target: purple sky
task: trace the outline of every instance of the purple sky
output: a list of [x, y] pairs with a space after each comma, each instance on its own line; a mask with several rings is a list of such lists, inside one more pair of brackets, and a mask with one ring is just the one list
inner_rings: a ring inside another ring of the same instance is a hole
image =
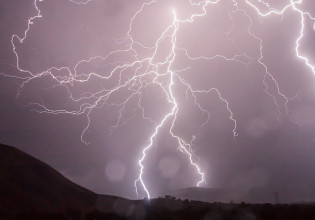
[[[142, 7], [143, 1], [129, 0], [93, 0], [84, 5], [66, 0], [47, 0], [36, 3], [43, 17], [34, 19], [25, 39], [21, 44], [15, 36], [13, 40], [19, 60], [19, 69], [11, 41], [13, 34], [23, 38], [29, 18], [38, 14], [33, 1], [2, 0], [0, 4], [0, 74], [0, 142], [15, 146], [52, 166], [73, 181], [98, 193], [112, 194], [129, 198], [136, 198], [134, 182], [139, 176], [139, 159], [156, 127], [173, 108], [172, 94], [178, 107], [178, 112], [167, 119], [156, 136], [143, 162], [145, 166], [143, 180], [152, 195], [179, 188], [195, 186], [200, 176], [185, 154], [180, 151], [178, 140], [169, 133], [173, 121], [172, 133], [191, 145], [192, 158], [205, 175], [204, 187], [249, 189], [264, 188], [269, 192], [280, 191], [291, 200], [315, 199], [315, 160], [315, 74], [296, 54], [295, 48], [301, 27], [301, 14], [291, 6], [281, 15], [261, 16], [243, 0], [222, 0], [218, 3], [205, 6], [206, 14], [196, 18], [191, 22], [174, 22], [174, 9], [177, 21], [202, 13], [202, 1], [192, 1], [195, 5], [185, 0], [160, 1], [144, 6], [143, 10], [134, 17], [136, 12]], [[311, 64], [315, 62], [313, 21], [305, 14], [304, 31], [299, 50], [302, 55], [308, 57]], [[298, 9], [315, 15], [315, 2], [305, 0], [303, 4], [295, 4]], [[266, 1], [271, 7], [280, 10], [290, 4], [290, 0]], [[265, 13], [271, 10], [260, 1], [248, 0]], [[138, 181], [138, 183], [139, 199], [147, 195]], [[197, 91], [217, 88], [206, 94]], [[174, 83], [170, 92], [169, 88], [172, 75]], [[233, 136], [235, 121], [238, 136]], [[114, 71], [116, 66], [131, 65]], [[158, 39], [169, 26], [162, 39], [156, 44]], [[260, 39], [262, 47], [263, 59], [260, 53]], [[105, 58], [112, 50], [116, 52]], [[97, 57], [86, 62], [79, 61]], [[141, 78], [131, 79], [146, 73]], [[134, 16], [129, 34], [130, 23]], [[147, 59], [152, 56], [150, 64]], [[267, 74], [264, 65], [269, 69]]]

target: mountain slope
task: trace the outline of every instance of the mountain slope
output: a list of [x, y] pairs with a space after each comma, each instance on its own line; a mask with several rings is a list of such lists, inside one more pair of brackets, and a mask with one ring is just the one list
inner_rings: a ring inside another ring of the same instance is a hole
[[90, 191], [71, 182], [55, 170], [44, 163], [30, 156], [15, 148], [0, 144], [0, 210], [8, 212], [12, 211], [31, 210], [51, 211], [62, 210], [69, 208], [73, 208], [88, 209], [95, 204], [98, 195]]
[[[0, 144], [0, 219], [21, 220], [26, 220], [72, 219], [103, 220], [114, 219], [212, 219], [266, 219], [275, 220], [304, 219], [311, 220], [315, 219], [315, 204], [288, 205], [254, 204], [211, 203], [213, 204], [196, 201], [186, 201], [175, 199], [171, 197], [148, 200], [140, 200], [134, 201], [112, 196], [100, 195], [96, 194], [77, 185], [68, 180], [55, 170], [42, 162], [14, 148]], [[177, 197], [185, 197], [198, 200], [197, 196], [202, 200], [206, 199], [218, 201], [233, 197], [236, 201], [239, 191], [228, 191], [220, 189], [195, 188], [179, 189], [175, 192]]]

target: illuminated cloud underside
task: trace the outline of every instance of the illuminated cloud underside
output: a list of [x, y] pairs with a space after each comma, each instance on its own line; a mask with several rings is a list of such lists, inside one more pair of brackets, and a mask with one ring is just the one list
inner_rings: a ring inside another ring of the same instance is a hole
[[[190, 1], [191, 7], [200, 7], [201, 13], [192, 14], [185, 19], [178, 19], [176, 8], [172, 8], [169, 12], [173, 14], [168, 26], [164, 29], [153, 47], [149, 47], [134, 39], [132, 32], [135, 19], [148, 8], [157, 3], [159, 0], [154, 0], [144, 3], [130, 20], [129, 27], [124, 42], [128, 43], [128, 48], [109, 52], [106, 56], [97, 56], [84, 60], [79, 60], [73, 68], [67, 67], [52, 67], [39, 73], [35, 73], [21, 67], [16, 42], [22, 44], [27, 37], [32, 25], [43, 16], [38, 5], [42, 0], [34, 0], [34, 4], [37, 14], [29, 19], [23, 35], [13, 35], [11, 39], [13, 51], [16, 57], [16, 66], [20, 72], [25, 73], [24, 78], [1, 73], [3, 76], [17, 78], [23, 81], [17, 96], [25, 85], [35, 79], [49, 75], [59, 86], [67, 89], [70, 100], [74, 103], [80, 103], [80, 107], [76, 110], [62, 109], [51, 109], [41, 103], [30, 103], [31, 108], [40, 113], [57, 114], [86, 115], [88, 122], [81, 135], [81, 141], [88, 144], [84, 137], [90, 125], [90, 114], [95, 109], [110, 104], [119, 107], [119, 115], [111, 131], [123, 124], [122, 117], [125, 106], [135, 97], [138, 101], [138, 108], [141, 112], [143, 119], [148, 120], [154, 127], [154, 131], [144, 144], [141, 156], [138, 161], [139, 169], [138, 177], [134, 183], [137, 194], [140, 186], [148, 198], [150, 198], [150, 191], [143, 177], [145, 170], [145, 161], [149, 155], [149, 151], [161, 129], [167, 129], [171, 137], [176, 140], [178, 149], [186, 156], [200, 177], [196, 182], [197, 187], [205, 183], [205, 174], [199, 164], [199, 157], [194, 153], [193, 144], [195, 137], [192, 133], [192, 139], [187, 140], [175, 133], [174, 128], [177, 121], [179, 108], [174, 89], [179, 85], [186, 88], [186, 96], [191, 95], [195, 104], [199, 109], [201, 113], [206, 115], [206, 119], [200, 126], [208, 124], [210, 116], [210, 112], [198, 102], [197, 95], [215, 93], [224, 104], [234, 126], [231, 133], [236, 141], [237, 133], [237, 123], [227, 100], [221, 94], [217, 88], [202, 89], [194, 88], [180, 75], [189, 68], [174, 69], [173, 64], [178, 53], [184, 54], [190, 61], [222, 59], [228, 62], [236, 62], [246, 65], [250, 62], [258, 62], [264, 69], [265, 73], [263, 82], [266, 94], [272, 98], [280, 114], [284, 114], [289, 118], [287, 105], [291, 98], [282, 93], [276, 80], [263, 61], [263, 40], [251, 31], [253, 23], [248, 11], [239, 6], [240, 2], [247, 4], [251, 10], [255, 11], [260, 17], [273, 16], [281, 16], [290, 9], [300, 16], [300, 28], [294, 47], [298, 63], [303, 62], [314, 75], [315, 68], [309, 59], [300, 52], [300, 44], [304, 35], [305, 23], [307, 19], [315, 23], [315, 18], [308, 12], [299, 9], [299, 5], [303, 3], [303, 0], [291, 0], [281, 9], [275, 9], [267, 2], [260, 0], [230, 0], [234, 6], [234, 10], [228, 15], [233, 19], [231, 15], [237, 12], [243, 13], [249, 20], [250, 24], [247, 30], [249, 35], [256, 39], [259, 45], [259, 58], [251, 57], [244, 52], [231, 57], [219, 54], [211, 57], [199, 56], [191, 56], [188, 50], [177, 45], [177, 32], [180, 27], [192, 23], [206, 15], [208, 5], [220, 4], [220, 0]], [[146, 109], [141, 103], [143, 90], [151, 86], [158, 86], [163, 93], [163, 97], [170, 105], [169, 110], [159, 122], [147, 116]], [[130, 62], [122, 62], [116, 65], [109, 73], [103, 74], [94, 73], [82, 74], [77, 73], [77, 69], [80, 65], [100, 59], [106, 61], [115, 55], [128, 54], [134, 59]], [[110, 80], [118, 75], [120, 81], [111, 89], [101, 89], [96, 92], [88, 91], [80, 97], [75, 97], [69, 88], [74, 83], [85, 83], [94, 78], [101, 80]], [[126, 88], [130, 93], [124, 100], [118, 103], [110, 102], [113, 95]], [[158, 54], [161, 49], [163, 43], [169, 43], [169, 47], [165, 56], [161, 59]], [[277, 89], [277, 93], [270, 92], [267, 80], [271, 80], [273, 84]], [[68, 0], [75, 4], [84, 6], [93, 0], [81, 1]], [[285, 112], [281, 112], [281, 104], [277, 100], [277, 95], [285, 99], [284, 106]], [[139, 48], [151, 52], [145, 57], [139, 56]], [[125, 71], [132, 71], [132, 76], [126, 79], [123, 77]], [[68, 74], [62, 76], [55, 74], [65, 70]], [[261, 12], [259, 5], [267, 8], [267, 12]], [[225, 36], [230, 40], [228, 31]]]

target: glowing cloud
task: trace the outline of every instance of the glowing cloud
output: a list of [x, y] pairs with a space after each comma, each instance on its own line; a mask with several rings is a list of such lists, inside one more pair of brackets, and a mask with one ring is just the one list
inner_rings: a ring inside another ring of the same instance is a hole
[[[148, 8], [159, 1], [153, 0], [142, 4], [139, 10], [131, 17], [125, 40], [129, 48], [109, 52], [106, 56], [95, 56], [88, 59], [78, 61], [72, 70], [70, 67], [51, 67], [41, 73], [35, 73], [21, 67], [16, 43], [22, 44], [27, 37], [33, 24], [43, 16], [38, 4], [41, 0], [34, 0], [34, 6], [37, 12], [34, 16], [28, 19], [26, 28], [22, 36], [13, 35], [11, 39], [12, 48], [16, 58], [16, 67], [21, 72], [26, 74], [22, 78], [3, 73], [0, 74], [7, 77], [13, 77], [23, 80], [18, 95], [23, 87], [32, 80], [48, 75], [60, 86], [67, 89], [69, 97], [74, 103], [80, 103], [78, 110], [58, 109], [51, 109], [40, 103], [30, 103], [34, 110], [40, 113], [57, 114], [86, 115], [88, 122], [81, 135], [81, 141], [88, 144], [84, 137], [90, 125], [90, 115], [93, 110], [103, 106], [120, 90], [127, 89], [130, 93], [124, 100], [117, 103], [111, 103], [119, 108], [119, 115], [112, 129], [117, 128], [121, 123], [123, 111], [132, 98], [138, 99], [137, 106], [142, 113], [143, 119], [150, 121], [154, 127], [154, 131], [147, 139], [147, 143], [143, 146], [140, 158], [138, 160], [139, 170], [138, 177], [134, 183], [138, 195], [140, 185], [148, 198], [152, 197], [150, 191], [144, 180], [145, 162], [159, 132], [163, 129], [168, 130], [170, 136], [176, 140], [178, 149], [186, 156], [200, 178], [196, 182], [196, 187], [205, 184], [205, 174], [199, 164], [199, 158], [194, 152], [193, 145], [194, 135], [191, 141], [186, 140], [173, 130], [178, 118], [179, 105], [174, 90], [178, 84], [186, 88], [186, 94], [191, 94], [194, 103], [202, 113], [207, 116], [201, 127], [209, 122], [210, 112], [198, 102], [197, 95], [215, 93], [224, 104], [234, 125], [231, 132], [236, 142], [237, 132], [237, 124], [227, 99], [223, 97], [217, 88], [202, 89], [194, 88], [179, 74], [187, 69], [175, 70], [173, 64], [179, 52], [183, 53], [190, 61], [222, 59], [228, 62], [236, 62], [246, 65], [251, 62], [257, 62], [264, 68], [265, 74], [264, 78], [265, 92], [272, 97], [279, 113], [282, 114], [280, 105], [277, 100], [278, 95], [285, 100], [285, 114], [288, 114], [287, 104], [291, 99], [282, 92], [276, 80], [263, 61], [263, 40], [252, 32], [253, 23], [248, 11], [252, 9], [261, 17], [282, 15], [288, 10], [292, 10], [300, 15], [300, 28], [295, 47], [296, 57], [304, 62], [307, 67], [315, 74], [315, 68], [308, 57], [304, 56], [300, 51], [300, 43], [304, 36], [305, 22], [307, 18], [315, 22], [315, 18], [309, 13], [302, 10], [297, 7], [304, 1], [300, 0], [292, 0], [280, 10], [272, 8], [269, 3], [261, 0], [232, 0], [235, 9], [228, 15], [232, 18], [232, 13], [241, 12], [249, 19], [250, 23], [247, 30], [249, 35], [256, 39], [259, 45], [259, 58], [253, 58], [244, 53], [241, 53], [231, 57], [218, 54], [212, 57], [200, 56], [191, 56], [188, 50], [177, 45], [177, 34], [180, 27], [193, 22], [207, 14], [207, 6], [219, 4], [220, 0], [189, 1], [190, 5], [201, 9], [201, 13], [195, 13], [184, 19], [177, 18], [176, 8], [171, 8], [172, 18], [167, 26], [161, 33], [154, 46], [149, 47], [135, 40], [132, 34], [135, 19]], [[160, 88], [171, 107], [159, 122], [145, 115], [146, 108], [141, 105], [142, 91], [146, 87], [155, 85]], [[77, 69], [79, 65], [100, 59], [106, 61], [113, 56], [124, 53], [130, 54], [134, 60], [117, 64], [112, 70], [104, 75], [92, 72], [78, 75]], [[85, 83], [94, 78], [101, 80], [110, 80], [117, 75], [120, 80], [112, 89], [101, 89], [96, 92], [89, 91], [78, 98], [74, 96], [68, 86], [74, 83]], [[168, 42], [170, 46], [166, 56], [161, 59], [156, 55], [164, 42]], [[271, 81], [277, 89], [277, 94], [270, 92], [268, 87], [267, 78]], [[138, 47], [150, 51], [150, 55], [143, 57], [138, 54]], [[93, 0], [81, 1], [68, 0], [83, 7]], [[263, 13], [256, 4], [265, 5], [268, 11]], [[54, 73], [60, 71], [68, 72], [67, 76], [59, 76]], [[127, 70], [132, 72], [132, 76], [123, 79], [124, 74]], [[242, 2], [249, 7], [245, 9], [238, 5]], [[230, 33], [226, 33], [228, 40]], [[247, 62], [240, 58], [247, 58]]]

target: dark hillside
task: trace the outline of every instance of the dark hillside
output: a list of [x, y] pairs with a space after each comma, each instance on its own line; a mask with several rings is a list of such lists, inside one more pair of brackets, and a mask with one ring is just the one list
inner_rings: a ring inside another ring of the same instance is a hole
[[64, 177], [54, 169], [42, 162], [30, 156], [15, 148], [4, 145], [0, 145], [0, 205], [0, 210], [8, 212], [22, 210], [34, 210], [56, 211], [72, 207], [77, 208], [86, 209], [92, 206], [95, 202], [98, 195], [78, 185], [73, 183]]
[[68, 180], [55, 170], [44, 163], [12, 147], [0, 144], [0, 219], [11, 220], [61, 219], [69, 220], [78, 219], [96, 220], [127, 219], [132, 219], [137, 220], [154, 219], [158, 220], [163, 219], [177, 220], [187, 219], [196, 220], [200, 219], [205, 220], [266, 220], [315, 220], [315, 207], [314, 203], [302, 204], [279, 204], [275, 205], [269, 204], [229, 203], [195, 201], [192, 199], [179, 199], [178, 197], [197, 197], [201, 194], [214, 200], [220, 200], [222, 192], [217, 190], [211, 190], [203, 188], [198, 189], [192, 188], [177, 190], [177, 198], [169, 195], [164, 198], [158, 198], [150, 200], [140, 200], [134, 201], [113, 196], [101, 195], [96, 194]]

